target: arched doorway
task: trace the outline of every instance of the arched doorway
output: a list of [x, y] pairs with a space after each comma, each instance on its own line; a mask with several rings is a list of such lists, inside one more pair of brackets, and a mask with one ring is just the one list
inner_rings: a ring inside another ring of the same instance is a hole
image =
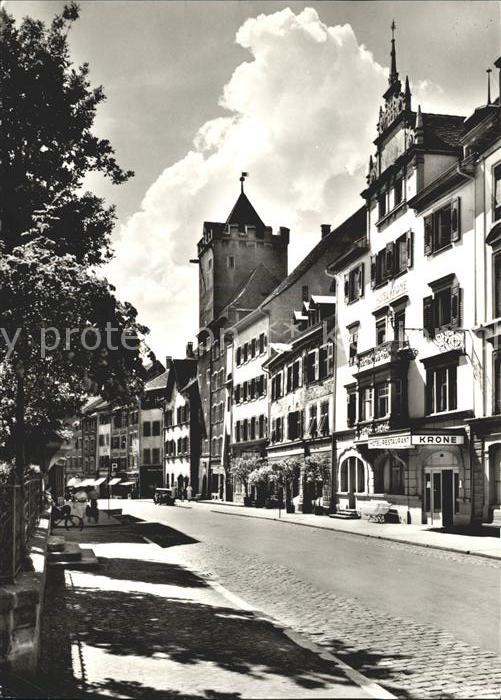
[[367, 477], [365, 465], [359, 457], [355, 456], [347, 456], [341, 463], [339, 469], [339, 491], [348, 496], [348, 509], [355, 509], [356, 505], [356, 493], [367, 493]]

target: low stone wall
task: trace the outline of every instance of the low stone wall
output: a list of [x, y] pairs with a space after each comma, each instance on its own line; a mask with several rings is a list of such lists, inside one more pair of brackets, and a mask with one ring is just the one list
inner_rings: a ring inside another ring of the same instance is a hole
[[35, 673], [38, 664], [40, 632], [45, 586], [47, 562], [47, 539], [50, 532], [50, 515], [46, 512], [42, 517], [31, 538], [28, 551], [30, 569], [20, 572], [13, 583], [0, 586], [0, 664], [16, 674]]

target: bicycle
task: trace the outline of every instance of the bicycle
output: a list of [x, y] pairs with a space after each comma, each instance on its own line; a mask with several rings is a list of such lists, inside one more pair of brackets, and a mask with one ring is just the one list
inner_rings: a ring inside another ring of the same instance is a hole
[[82, 517], [71, 513], [71, 508], [67, 505], [60, 507], [54, 505], [52, 510], [51, 519], [51, 523], [53, 527], [57, 527], [63, 522], [66, 530], [73, 528], [83, 529], [84, 521]]

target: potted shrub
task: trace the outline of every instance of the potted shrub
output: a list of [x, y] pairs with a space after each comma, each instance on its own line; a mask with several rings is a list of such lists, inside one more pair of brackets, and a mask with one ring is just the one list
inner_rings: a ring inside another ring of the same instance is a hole
[[299, 477], [301, 466], [301, 461], [296, 458], [288, 458], [272, 464], [272, 468], [276, 476], [276, 481], [278, 485], [283, 491], [285, 495], [285, 507], [287, 513], [295, 513], [295, 508], [292, 501], [293, 495], [293, 484], [295, 479]]
[[235, 459], [231, 465], [230, 469], [230, 473], [234, 480], [241, 483], [244, 488], [244, 495], [243, 500], [244, 506], [248, 506], [252, 505], [252, 499], [249, 490], [250, 483], [249, 480], [251, 473], [257, 469], [262, 460], [257, 457], [248, 457], [242, 456]]

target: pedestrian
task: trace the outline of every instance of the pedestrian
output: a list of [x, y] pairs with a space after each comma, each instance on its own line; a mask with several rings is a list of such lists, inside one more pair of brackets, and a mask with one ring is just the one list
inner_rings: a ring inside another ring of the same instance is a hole
[[97, 524], [99, 520], [99, 512], [98, 505], [97, 501], [99, 496], [98, 491], [94, 487], [89, 491], [88, 496], [91, 504], [87, 507], [88, 523], [90, 521], [91, 516], [96, 524]]
[[190, 484], [186, 487], [186, 496], [188, 501], [191, 501], [192, 497], [192, 488]]
[[185, 488], [183, 488], [182, 493], [182, 501], [186, 500], [187, 496], [187, 489]]

